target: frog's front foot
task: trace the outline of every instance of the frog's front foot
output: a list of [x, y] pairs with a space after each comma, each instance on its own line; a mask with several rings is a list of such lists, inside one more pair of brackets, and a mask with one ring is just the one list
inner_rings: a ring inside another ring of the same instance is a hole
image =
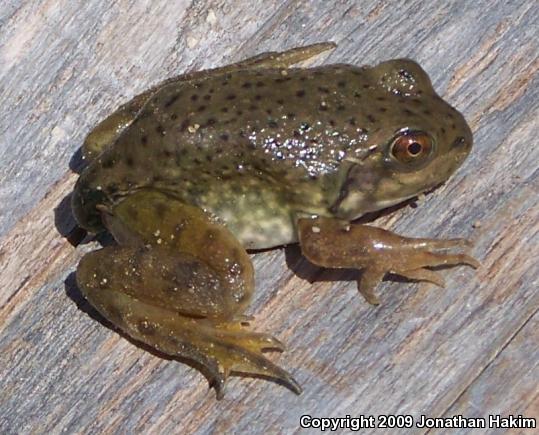
[[338, 268], [363, 268], [363, 274], [358, 284], [359, 290], [370, 303], [378, 305], [379, 301], [374, 293], [374, 289], [388, 272], [397, 274], [413, 280], [428, 281], [444, 288], [444, 279], [428, 267], [451, 266], [466, 264], [475, 268], [479, 267], [479, 262], [467, 254], [447, 252], [452, 249], [465, 249], [471, 247], [471, 243], [464, 239], [437, 240], [418, 238], [407, 238], [379, 228], [362, 225], [355, 225], [329, 218], [319, 218], [315, 219], [299, 219], [298, 224], [299, 238], [303, 254], [312, 262], [323, 267]]

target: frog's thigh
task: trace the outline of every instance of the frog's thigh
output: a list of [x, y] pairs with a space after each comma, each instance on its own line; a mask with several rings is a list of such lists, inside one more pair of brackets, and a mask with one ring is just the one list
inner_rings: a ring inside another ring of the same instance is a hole
[[477, 268], [479, 264], [475, 259], [465, 254], [444, 252], [449, 249], [470, 247], [470, 243], [464, 239], [438, 240], [403, 237], [389, 231], [365, 225], [359, 225], [328, 218], [298, 219], [299, 240], [303, 254], [312, 262], [323, 267], [338, 268], [358, 268], [365, 269], [358, 288], [370, 303], [379, 303], [373, 291], [383, 278], [387, 272], [397, 273], [410, 279], [428, 281], [443, 286], [443, 279], [431, 270], [424, 268], [442, 265], [454, 266], [463, 263]]
[[111, 210], [103, 211], [105, 224], [120, 244], [84, 256], [77, 270], [77, 281], [83, 294], [105, 317], [132, 337], [168, 354], [194, 359], [204, 366], [214, 381], [220, 395], [229, 371], [263, 375], [279, 380], [294, 391], [299, 392], [299, 387], [289, 374], [265, 358], [261, 351], [269, 348], [282, 350], [282, 344], [270, 335], [250, 332], [244, 328], [241, 314], [249, 302], [253, 285], [253, 270], [247, 254], [227, 229], [207, 216], [202, 210], [155, 191], [146, 191], [133, 194]]
[[182, 264], [204, 279], [191, 284], [189, 288], [177, 295], [168, 289], [174, 288], [174, 281], [188, 282], [187, 277], [180, 276], [163, 280], [149, 282], [154, 302], [159, 298], [162, 306], [175, 306], [174, 298], [187, 314], [229, 320], [243, 312], [251, 301], [254, 285], [254, 272], [250, 258], [244, 248], [228, 229], [197, 207], [186, 204], [170, 196], [154, 190], [146, 190], [134, 193], [112, 209], [102, 214], [104, 224], [121, 246], [151, 246], [153, 250], [151, 256], [165, 264], [176, 260], [176, 270], [180, 270]]

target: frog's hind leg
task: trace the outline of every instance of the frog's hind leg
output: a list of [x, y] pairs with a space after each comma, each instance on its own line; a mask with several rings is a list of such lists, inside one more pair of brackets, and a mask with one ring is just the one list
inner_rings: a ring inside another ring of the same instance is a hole
[[229, 231], [196, 207], [186, 205], [166, 195], [152, 191], [134, 193], [112, 210], [101, 209], [106, 226], [120, 244], [88, 254], [81, 260], [77, 273], [77, 281], [82, 292], [104, 317], [134, 338], [170, 355], [193, 360], [204, 366], [221, 398], [226, 378], [231, 371], [273, 378], [297, 393], [301, 392], [299, 385], [288, 373], [267, 359], [261, 351], [270, 349], [283, 351], [283, 345], [270, 335], [252, 332], [246, 330], [244, 311], [250, 301], [254, 283], [253, 269], [248, 254]]

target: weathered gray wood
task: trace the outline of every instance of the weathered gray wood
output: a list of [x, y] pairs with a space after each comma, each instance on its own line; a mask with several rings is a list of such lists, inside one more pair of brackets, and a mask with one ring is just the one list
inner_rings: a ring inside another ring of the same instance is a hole
[[[515, 333], [528, 323], [539, 306], [537, 262], [538, 230], [539, 93], [537, 32], [539, 13], [532, 1], [427, 2], [343, 1], [210, 1], [98, 2], [17, 0], [0, 5], [0, 225], [0, 432], [127, 432], [296, 431], [302, 414], [333, 416], [393, 413], [438, 416], [467, 411], [465, 395], [478, 391], [504, 391], [512, 397], [478, 403], [477, 415], [492, 411], [537, 413], [537, 397], [526, 393], [528, 385], [514, 383], [511, 374], [526, 373], [537, 381], [537, 340], [523, 338], [534, 350], [507, 354], [508, 349], [521, 346]], [[475, 253], [484, 265], [477, 273], [463, 268], [446, 271], [447, 288], [389, 282], [379, 289], [384, 305], [373, 309], [358, 297], [354, 283], [337, 281], [344, 276], [316, 270], [299, 257], [296, 249], [278, 250], [255, 255], [258, 291], [250, 312], [256, 315], [255, 329], [272, 332], [288, 344], [288, 351], [273, 358], [293, 373], [306, 390], [299, 398], [279, 386], [258, 380], [231, 378], [225, 400], [217, 403], [203, 376], [189, 367], [150, 354], [93, 319], [93, 312], [81, 299], [70, 275], [83, 253], [96, 245], [74, 248], [61, 236], [73, 228], [64, 199], [77, 177], [68, 171], [69, 160], [93, 125], [122, 102], [155, 83], [178, 72], [225, 64], [256, 53], [325, 40], [339, 42], [339, 48], [325, 61], [363, 64], [404, 56], [416, 58], [430, 74], [437, 89], [469, 118], [477, 141], [471, 157], [451, 181], [413, 209], [408, 207], [376, 222], [411, 236], [471, 236], [477, 241]], [[509, 373], [499, 368], [508, 360], [521, 369]], [[485, 373], [499, 375], [499, 390]]]
[[[539, 346], [539, 314], [537, 313], [529, 320], [497, 357], [446, 412], [446, 417], [458, 415], [474, 418], [488, 418], [488, 414], [506, 416], [510, 414], [538, 417], [539, 413]], [[491, 433], [505, 433], [505, 430], [500, 429]], [[459, 433], [467, 433], [464, 429]]]

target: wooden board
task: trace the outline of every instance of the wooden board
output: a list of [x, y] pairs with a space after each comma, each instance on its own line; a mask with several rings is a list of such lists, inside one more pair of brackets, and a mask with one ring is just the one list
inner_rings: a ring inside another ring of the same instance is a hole
[[[296, 432], [302, 415], [333, 417], [390, 414], [441, 416], [521, 413], [538, 418], [536, 313], [539, 306], [538, 277], [538, 207], [539, 63], [537, 36], [539, 9], [530, 1], [422, 2], [273, 0], [265, 2], [229, 1], [120, 1], [14, 0], [0, 4], [0, 237], [0, 432], [5, 433], [115, 432], [192, 433], [229, 432]], [[262, 52], [328, 40], [340, 45], [324, 62], [375, 63], [393, 57], [411, 57], [423, 64], [440, 94], [463, 112], [474, 130], [474, 152], [450, 182], [413, 208], [408, 206], [375, 223], [408, 235], [430, 237], [472, 237], [476, 242], [474, 253], [484, 265], [475, 273], [465, 267], [444, 272], [448, 288], [387, 281], [379, 290], [384, 305], [374, 309], [361, 299], [349, 277], [316, 269], [305, 262], [294, 247], [254, 255], [258, 291], [249, 313], [256, 314], [255, 329], [273, 333], [288, 344], [288, 351], [271, 358], [293, 373], [306, 391], [299, 398], [278, 385], [254, 379], [232, 377], [224, 400], [217, 402], [203, 375], [188, 366], [148, 353], [99, 321], [77, 291], [72, 274], [80, 257], [96, 244], [73, 247], [66, 238], [75, 227], [66, 198], [76, 178], [77, 159], [72, 157], [93, 125], [120, 104], [156, 82], [180, 72], [225, 64]]]

